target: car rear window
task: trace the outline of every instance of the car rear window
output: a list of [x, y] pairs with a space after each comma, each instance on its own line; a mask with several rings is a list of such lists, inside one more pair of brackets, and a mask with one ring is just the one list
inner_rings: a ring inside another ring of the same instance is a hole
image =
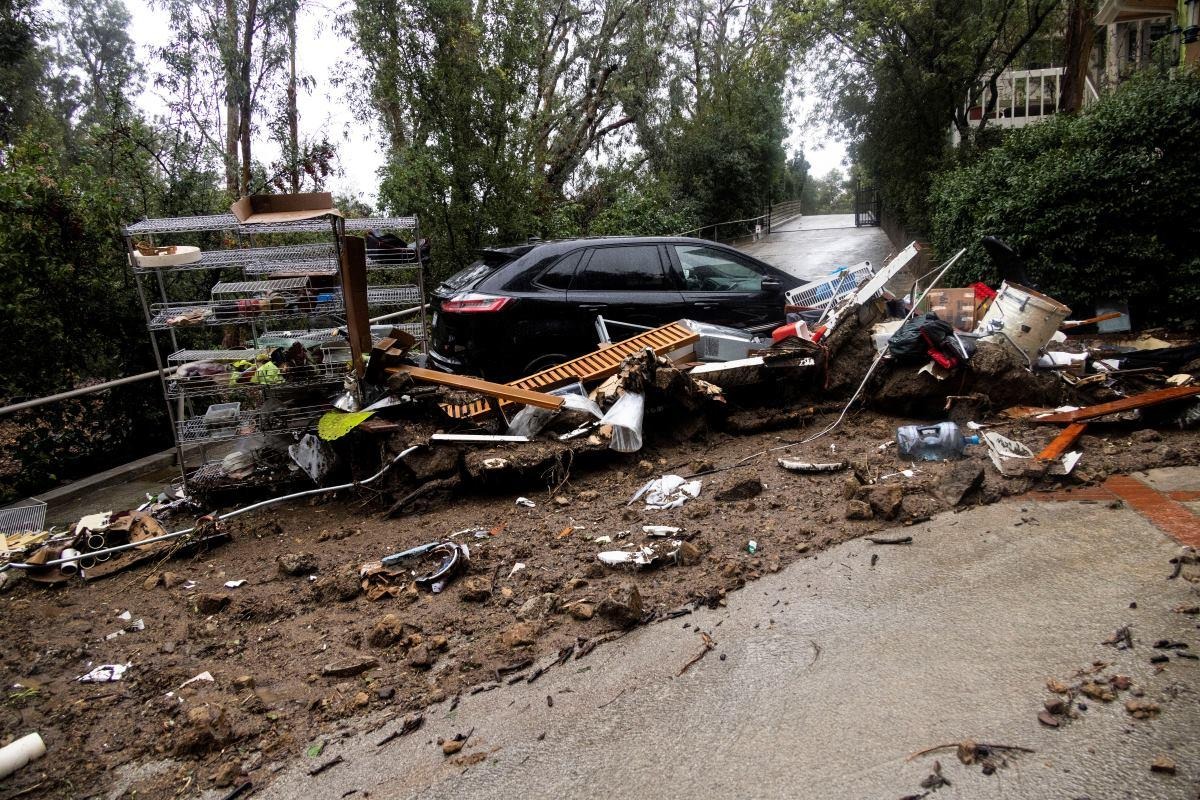
[[452, 291], [457, 291], [468, 288], [473, 285], [496, 269], [512, 261], [513, 257], [507, 254], [490, 252], [481, 254], [481, 258], [444, 281], [440, 288]]
[[575, 278], [571, 290], [659, 290], [672, 288], [662, 267], [657, 246], [623, 246], [595, 248], [584, 270]]

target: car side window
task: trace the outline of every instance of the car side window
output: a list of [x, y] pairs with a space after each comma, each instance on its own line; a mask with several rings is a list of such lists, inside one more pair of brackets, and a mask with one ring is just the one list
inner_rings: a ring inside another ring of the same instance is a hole
[[569, 254], [561, 258], [547, 269], [536, 279], [537, 283], [547, 288], [565, 290], [570, 286], [571, 282], [584, 251], [580, 250]]
[[699, 245], [674, 245], [683, 273], [685, 289], [691, 291], [760, 291], [763, 274], [751, 265], [738, 260], [718, 249]]
[[665, 290], [674, 289], [663, 269], [657, 246], [619, 246], [595, 248], [582, 272], [577, 276], [571, 290]]

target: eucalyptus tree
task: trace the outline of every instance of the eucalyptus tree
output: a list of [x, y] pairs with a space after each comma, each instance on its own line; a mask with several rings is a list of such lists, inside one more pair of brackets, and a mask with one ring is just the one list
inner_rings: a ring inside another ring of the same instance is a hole
[[169, 109], [176, 124], [187, 124], [206, 145], [211, 156], [223, 163], [226, 189], [231, 195], [250, 193], [253, 165], [252, 148], [256, 116], [261, 116], [268, 89], [289, 60], [285, 36], [292, 0], [210, 0], [201, 4], [179, 0], [159, 0], [169, 16], [172, 39], [160, 54], [167, 68], [157, 81], [169, 94]]
[[387, 143], [389, 160], [381, 193], [388, 206], [425, 212], [436, 224], [440, 242], [451, 263], [464, 260], [486, 239], [510, 239], [542, 232], [552, 210], [569, 196], [584, 191], [600, 164], [621, 158], [634, 144], [636, 123], [646, 114], [660, 85], [672, 17], [670, 4], [663, 0], [357, 0], [346, 27], [363, 59], [363, 73], [349, 80], [364, 86], [356, 101], [362, 119], [379, 123]]

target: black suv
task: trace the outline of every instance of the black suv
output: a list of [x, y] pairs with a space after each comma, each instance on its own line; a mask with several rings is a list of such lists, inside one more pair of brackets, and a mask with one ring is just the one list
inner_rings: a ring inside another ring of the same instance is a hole
[[[500, 382], [520, 377], [594, 350], [598, 344], [595, 317], [652, 328], [683, 318], [746, 329], [768, 330], [784, 322], [784, 293], [803, 281], [720, 243], [682, 237], [624, 237], [557, 241], [482, 251], [479, 260], [442, 283], [433, 293], [431, 366], [450, 372], [474, 374]], [[637, 334], [638, 330], [614, 325], [608, 330], [615, 341]]]

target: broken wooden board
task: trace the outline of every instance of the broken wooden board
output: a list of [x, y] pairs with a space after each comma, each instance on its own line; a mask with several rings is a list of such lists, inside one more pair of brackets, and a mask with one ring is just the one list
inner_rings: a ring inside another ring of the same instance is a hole
[[1069, 425], [1037, 455], [1036, 460], [1042, 462], [1054, 461], [1062, 457], [1079, 438], [1087, 428], [1087, 422], [1076, 422]]
[[[671, 323], [614, 344], [604, 346], [593, 352], [510, 383], [505, 386], [535, 391], [557, 388], [577, 380], [587, 383], [601, 380], [617, 373], [624, 359], [650, 349], [658, 356], [669, 355], [693, 344], [700, 339], [699, 334], [678, 323]], [[469, 404], [441, 406], [451, 418], [462, 419], [478, 417], [488, 413], [491, 409], [486, 401], [477, 401]], [[509, 401], [500, 399], [501, 407], [509, 405]]]
[[1163, 403], [1200, 395], [1200, 386], [1189, 386], [1187, 387], [1173, 387], [1147, 392], [1118, 400], [1065, 412], [1029, 417], [1030, 421], [1044, 423], [1072, 423], [1096, 419], [1111, 414], [1143, 408]]
[[497, 398], [504, 402], [517, 403], [555, 410], [560, 409], [564, 402], [561, 397], [531, 390], [510, 384], [500, 384], [472, 377], [445, 373], [412, 366], [386, 368], [389, 374], [406, 374], [418, 381], [469, 391]]

